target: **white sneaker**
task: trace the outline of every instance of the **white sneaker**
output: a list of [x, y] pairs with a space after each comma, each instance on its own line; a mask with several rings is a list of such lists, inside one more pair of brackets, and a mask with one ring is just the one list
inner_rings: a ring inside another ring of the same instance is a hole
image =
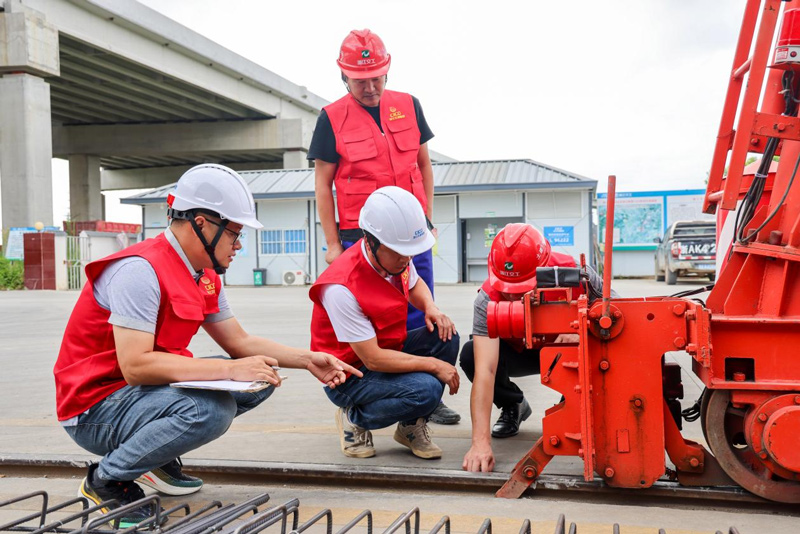
[[441, 458], [442, 454], [442, 449], [431, 441], [431, 434], [426, 422], [425, 418], [418, 418], [414, 424], [407, 425], [402, 422], [398, 423], [394, 436], [395, 441], [411, 449], [412, 453], [416, 456], [425, 459], [434, 459]]
[[376, 452], [373, 444], [373, 440], [371, 432], [356, 425], [351, 422], [344, 408], [338, 408], [335, 418], [340, 439], [340, 443], [342, 451], [346, 456], [354, 458], [367, 458], [375, 456]]

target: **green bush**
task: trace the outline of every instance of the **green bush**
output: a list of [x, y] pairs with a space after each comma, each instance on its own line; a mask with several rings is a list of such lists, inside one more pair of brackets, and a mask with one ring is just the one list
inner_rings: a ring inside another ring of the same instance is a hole
[[0, 290], [11, 290], [22, 289], [24, 285], [24, 269], [22, 261], [11, 261], [1, 256], [0, 257]]

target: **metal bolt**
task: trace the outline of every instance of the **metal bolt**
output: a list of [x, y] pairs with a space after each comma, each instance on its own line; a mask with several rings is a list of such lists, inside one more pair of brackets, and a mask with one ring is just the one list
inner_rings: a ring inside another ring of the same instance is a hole
[[557, 436], [553, 435], [555, 436], [551, 436], [549, 440], [551, 445], [555, 447], [558, 447], [560, 444], [560, 440]]
[[615, 472], [613, 468], [611, 467], [607, 467], [605, 470], [605, 476], [608, 478], [612, 478], [615, 474]]
[[616, 318], [618, 319], [622, 317], [622, 315], [621, 311], [617, 310], [616, 309], [613, 313], [614, 318]]
[[692, 457], [689, 461], [690, 466], [694, 468], [698, 467], [700, 463], [698, 458]]
[[528, 466], [523, 469], [523, 473], [526, 478], [531, 479], [532, 479], [536, 478], [537, 474], [537, 473], [536, 469], [530, 466]]
[[601, 328], [606, 329], [608, 329], [613, 325], [611, 317], [605, 316], [604, 316], [600, 318], [598, 322]]
[[800, 395], [796, 396], [795, 395], [794, 400], [795, 404], [800, 404]]
[[776, 128], [778, 131], [784, 131], [786, 127], [786, 124], [782, 122], [778, 122], [780, 123], [777, 123]]
[[750, 143], [750, 144], [754, 146], [758, 145], [759, 141], [757, 138], [751, 138]]
[[681, 349], [685, 347], [686, 346], [686, 342], [684, 338], [679, 336], [675, 338], [673, 342], [676, 348]]
[[580, 326], [579, 321], [573, 321], [570, 323], [570, 327], [573, 329], [578, 330]]
[[736, 382], [743, 382], [747, 379], [745, 373], [741, 372], [736, 372], [734, 373], [733, 374], [733, 380]]
[[637, 398], [633, 401], [634, 406], [638, 407], [642, 407], [643, 406], [643, 402], [641, 399]]
[[768, 418], [766, 414], [764, 413], [760, 413], [758, 416], [758, 420], [761, 422], [766, 422]]
[[599, 367], [601, 371], [607, 371], [610, 367], [610, 362], [607, 360], [601, 360], [600, 364], [599, 362]]
[[774, 245], [780, 245], [782, 241], [783, 234], [780, 230], [774, 230], [770, 232], [768, 240], [769, 244]]
[[682, 303], [678, 303], [674, 305], [672, 310], [675, 315], [680, 316], [685, 312], [685, 305]]
[[759, 453], [759, 457], [762, 459], [766, 459], [768, 455], [767, 454], [765, 451], [763, 451]]

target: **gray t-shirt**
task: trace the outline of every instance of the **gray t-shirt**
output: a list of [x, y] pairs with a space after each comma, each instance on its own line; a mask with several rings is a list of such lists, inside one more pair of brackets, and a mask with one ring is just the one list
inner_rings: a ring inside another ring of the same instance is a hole
[[[472, 336], [488, 336], [487, 315], [487, 310], [490, 299], [486, 292], [480, 289], [474, 301], [473, 310], [473, 323]], [[602, 292], [603, 284], [603, 280], [595, 270], [587, 265], [587, 272], [591, 286], [599, 292]], [[613, 289], [610, 296], [617, 298], [620, 297]]]
[[[146, 259], [134, 256], [111, 262], [94, 282], [94, 296], [99, 306], [111, 312], [108, 322], [113, 325], [155, 334], [156, 325], [161, 297], [159, 283], [154, 269]], [[224, 289], [220, 286], [218, 300], [220, 312], [207, 316], [205, 323], [217, 322], [233, 317]], [[189, 272], [197, 281], [203, 272], [195, 272], [171, 230], [167, 228], [165, 236], [184, 262]]]

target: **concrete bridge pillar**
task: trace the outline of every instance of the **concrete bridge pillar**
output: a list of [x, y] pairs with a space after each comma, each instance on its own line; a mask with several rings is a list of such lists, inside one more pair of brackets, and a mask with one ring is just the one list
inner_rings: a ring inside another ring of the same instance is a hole
[[306, 158], [308, 152], [299, 150], [288, 150], [283, 153], [283, 168], [288, 169], [292, 169], [309, 168], [309, 163]]
[[0, 12], [0, 111], [0, 190], [2, 194], [2, 227], [30, 226], [39, 220], [48, 226], [53, 224], [52, 173], [52, 140], [50, 87], [42, 77], [58, 75], [60, 71], [58, 49], [58, 32], [40, 13], [26, 8], [17, 0], [5, 0], [5, 12]]
[[4, 75], [0, 80], [0, 185], [2, 193], [2, 227], [31, 226], [39, 220], [46, 225], [53, 225], [52, 170], [52, 138], [50, 96], [50, 86], [41, 78], [27, 73]]
[[69, 155], [70, 208], [70, 218], [74, 221], [104, 220], [104, 198], [101, 193], [101, 180], [100, 157], [91, 155]]

